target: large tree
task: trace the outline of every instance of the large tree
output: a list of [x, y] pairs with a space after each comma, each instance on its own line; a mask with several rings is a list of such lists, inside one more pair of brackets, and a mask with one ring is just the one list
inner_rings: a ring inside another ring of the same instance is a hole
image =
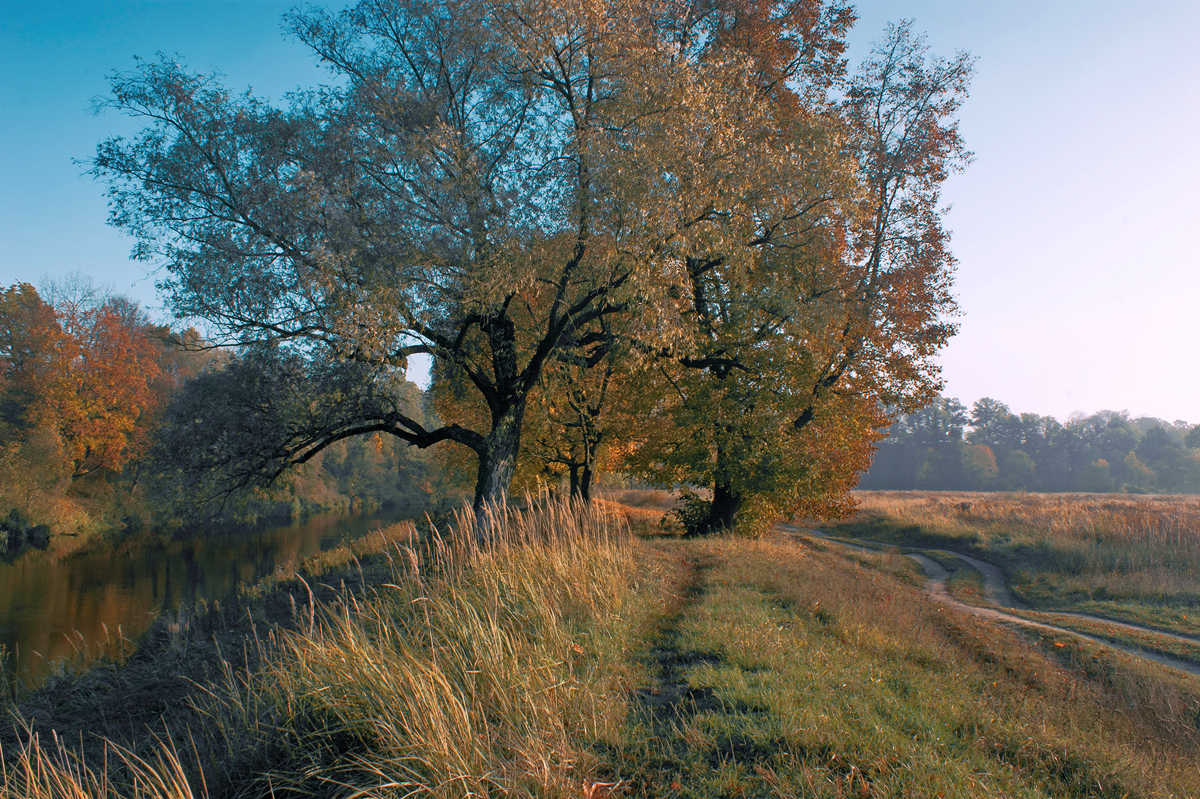
[[930, 59], [920, 38], [903, 26], [891, 27], [855, 76], [840, 85], [844, 96], [837, 102], [802, 80], [761, 85], [758, 96], [776, 121], [762, 178], [771, 191], [775, 214], [757, 213], [685, 257], [690, 291], [683, 314], [695, 332], [663, 373], [671, 386], [657, 412], [663, 423], [653, 428], [631, 461], [638, 470], [659, 478], [708, 486], [712, 497], [691, 521], [698, 531], [733, 527], [748, 508], [751, 526], [782, 515], [836, 513], [846, 507], [849, 490], [869, 463], [871, 443], [887, 423], [883, 407], [910, 410], [931, 400], [940, 383], [933, 357], [955, 329], [948, 321], [955, 309], [950, 289], [954, 263], [941, 222], [940, 186], [968, 158], [958, 134], [955, 113], [966, 92], [972, 60], [963, 53], [951, 60]]
[[[162, 285], [177, 315], [205, 320], [223, 342], [294, 353], [299, 362], [368, 363], [384, 379], [418, 353], [433, 356], [438, 379], [466, 388], [483, 423], [433, 425], [397, 406], [373, 416], [372, 402], [357, 405], [364, 415], [279, 440], [271, 467], [302, 461], [328, 443], [369, 429], [389, 433], [420, 448], [451, 440], [477, 455], [476, 507], [507, 490], [517, 460], [526, 410], [549, 362], [599, 364], [597, 349], [612, 329], [648, 351], [686, 352], [696, 331], [686, 320], [694, 264], [719, 251], [731, 267], [747, 260], [724, 243], [752, 241], [790, 222], [826, 173], [808, 174], [825, 156], [796, 146], [838, 150], [837, 133], [822, 133], [824, 116], [800, 108], [834, 84], [843, 31], [853, 18], [843, 5], [817, 0], [620, 3], [576, 0], [366, 0], [335, 16], [321, 10], [294, 12], [284, 22], [336, 75], [335, 85], [293, 95], [281, 107], [225, 89], [217, 76], [198, 76], [166, 58], [114, 76], [107, 106], [146, 122], [140, 135], [101, 143], [91, 171], [109, 184], [113, 223], [137, 236], [137, 256], [165, 263], [169, 276]], [[793, 144], [773, 131], [786, 119], [810, 132]]]

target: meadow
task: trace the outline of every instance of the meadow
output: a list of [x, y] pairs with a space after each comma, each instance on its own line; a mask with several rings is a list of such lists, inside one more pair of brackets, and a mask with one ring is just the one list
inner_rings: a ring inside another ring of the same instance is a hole
[[894, 551], [846, 556], [838, 545], [776, 533], [755, 541], [731, 536], [683, 540], [662, 518], [662, 501], [611, 495], [587, 507], [550, 499], [495, 515], [496, 543], [480, 547], [466, 519], [436, 534], [402, 524], [307, 561], [243, 593], [236, 606], [208, 607], [162, 617], [123, 666], [96, 652], [89, 663], [66, 664], [46, 686], [15, 691], [7, 701], [18, 722], [1, 736], [6, 797], [104, 797], [386, 796], [691, 797], [1179, 797], [1200, 795], [1200, 680], [1064, 636], [1027, 636], [930, 601], [912, 562]]
[[835, 533], [913, 547], [938, 547], [961, 552], [1001, 566], [1017, 599], [1037, 610], [1079, 612], [1195, 636], [1200, 635], [1200, 496], [935, 492], [857, 492], [859, 512], [849, 520], [821, 525]]

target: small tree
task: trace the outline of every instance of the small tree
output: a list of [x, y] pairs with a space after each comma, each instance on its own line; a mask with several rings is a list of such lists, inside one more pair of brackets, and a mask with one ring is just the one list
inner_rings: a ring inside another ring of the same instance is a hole
[[999, 474], [999, 470], [994, 453], [988, 446], [975, 444], [967, 448], [964, 462], [972, 488], [976, 490], [987, 490], [993, 486]]
[[1147, 493], [1153, 491], [1156, 487], [1156, 475], [1154, 471], [1140, 461], [1134, 451], [1130, 451], [1123, 460], [1124, 471], [1124, 478], [1122, 484], [1122, 490], [1132, 493]]
[[19, 437], [26, 430], [40, 423], [45, 413], [41, 405], [45, 396], [62, 388], [64, 334], [54, 308], [43, 301], [34, 286], [22, 283], [13, 285], [0, 294], [0, 442], [7, 442]]
[[1113, 491], [1113, 480], [1109, 463], [1104, 459], [1099, 459], [1089, 464], [1080, 471], [1077, 482], [1079, 490], [1094, 493], [1105, 493]]
[[1028, 454], [1019, 450], [1015, 450], [1006, 455], [1000, 465], [1000, 479], [1005, 488], [1011, 490], [1026, 490], [1033, 486], [1036, 476], [1036, 464]]

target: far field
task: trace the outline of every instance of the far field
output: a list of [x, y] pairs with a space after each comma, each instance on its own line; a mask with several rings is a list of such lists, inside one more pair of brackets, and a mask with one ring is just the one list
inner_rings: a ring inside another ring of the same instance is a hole
[[833, 533], [914, 547], [937, 547], [972, 555], [1001, 566], [1016, 597], [1032, 609], [1085, 613], [1200, 637], [1200, 497], [1150, 495], [915, 492], [859, 492], [859, 514], [843, 522], [821, 525]]
[[[441, 539], [402, 525], [327, 554], [246, 593], [236, 606], [162, 618], [127, 664], [69, 668], [41, 690], [16, 696], [23, 728], [1, 733], [7, 795], [25, 797], [373, 796], [706, 797], [1173, 797], [1200, 796], [1200, 679], [1066, 635], [1032, 634], [972, 616], [927, 597], [920, 568], [897, 547], [862, 553], [811, 537], [775, 533], [755, 541], [730, 537], [682, 540], [661, 524], [663, 496], [623, 494], [586, 509], [551, 501], [506, 520], [506, 544], [482, 550], [451, 530]], [[1143, 618], [1160, 598], [1160, 618], [1186, 617], [1186, 566], [1165, 561], [1159, 539], [1122, 532], [1151, 518], [1150, 505], [1134, 506], [1123, 516], [1086, 498], [1064, 498], [1056, 514], [1101, 521], [1092, 556], [1065, 522], [1040, 546], [1036, 530], [1055, 517], [1051, 502], [1025, 496], [866, 495], [859, 518], [829, 529], [840, 534], [948, 550], [1003, 563], [1022, 597], [1061, 609], [1085, 607], [1065, 564], [1084, 564]], [[1153, 529], [1162, 530], [1196, 510], [1185, 505]], [[963, 567], [955, 591], [967, 597], [971, 582]]]

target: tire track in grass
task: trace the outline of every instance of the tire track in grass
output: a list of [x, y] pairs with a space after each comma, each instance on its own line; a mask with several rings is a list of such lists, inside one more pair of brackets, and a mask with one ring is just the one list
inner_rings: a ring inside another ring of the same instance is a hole
[[[1109, 640], [1077, 631], [1005, 613], [1003, 609], [1024, 610], [1025, 606], [1014, 599], [1009, 591], [1002, 572], [997, 566], [951, 551], [936, 549], [930, 551], [960, 559], [977, 570], [985, 580], [985, 595], [994, 607], [980, 607], [965, 604], [953, 598], [947, 588], [948, 572], [941, 564], [926, 556], [916, 553], [904, 553], [922, 566], [927, 578], [924, 590], [933, 599], [963, 612], [998, 622], [1072, 636], [1194, 675], [1200, 677], [1200, 664], [1145, 649], [1124, 646]], [[810, 537], [864, 553], [876, 553], [889, 544], [862, 539], [838, 539], [821, 530], [782, 524], [781, 528], [786, 534]], [[1183, 643], [1200, 644], [1199, 638], [1077, 613], [1067, 613], [1074, 617], [1144, 634], [1157, 635]]]
[[625, 758], [625, 768], [620, 775], [624, 793], [634, 797], [677, 796], [686, 772], [686, 743], [679, 740], [679, 728], [696, 715], [719, 706], [711, 688], [692, 688], [685, 679], [686, 670], [701, 663], [717, 664], [723, 661], [721, 653], [703, 652], [685, 648], [683, 626], [703, 601], [705, 576], [718, 562], [710, 555], [698, 553], [690, 546], [665, 551], [677, 562], [677, 576], [664, 582], [665, 608], [652, 629], [644, 657], [650, 668], [650, 683], [631, 691], [633, 709], [630, 726], [637, 755]]
[[650, 656], [655, 666], [654, 684], [637, 689], [633, 693], [640, 706], [647, 711], [656, 724], [666, 723], [685, 715], [694, 715], [716, 705], [711, 689], [692, 689], [684, 678], [685, 671], [695, 665], [720, 662], [724, 659], [719, 653], [684, 650], [680, 645], [681, 623], [702, 601], [705, 591], [703, 586], [705, 574], [715, 566], [715, 560], [709, 555], [698, 555], [693, 552], [680, 552], [679, 556], [685, 571], [676, 601], [660, 622], [656, 630]]

